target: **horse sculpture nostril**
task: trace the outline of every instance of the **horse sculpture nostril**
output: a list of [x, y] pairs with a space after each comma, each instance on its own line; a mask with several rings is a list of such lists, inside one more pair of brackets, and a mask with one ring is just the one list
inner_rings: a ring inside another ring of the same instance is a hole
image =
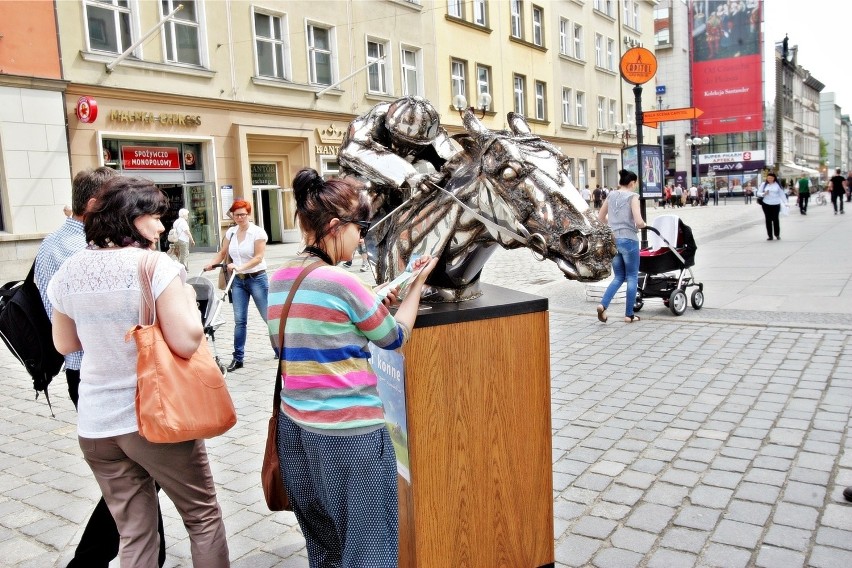
[[589, 249], [589, 241], [585, 236], [575, 233], [569, 233], [562, 236], [561, 240], [563, 249], [572, 256], [580, 256], [586, 254]]

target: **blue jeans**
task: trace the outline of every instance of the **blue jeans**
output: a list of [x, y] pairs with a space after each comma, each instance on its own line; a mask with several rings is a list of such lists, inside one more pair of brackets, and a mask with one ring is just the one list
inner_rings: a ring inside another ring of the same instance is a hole
[[627, 281], [625, 317], [634, 316], [634, 307], [638, 283], [638, 275], [640, 254], [639, 253], [639, 241], [632, 239], [616, 238], [617, 253], [612, 262], [614, 278], [605, 292], [601, 302], [604, 308], [608, 308], [610, 303], [618, 290], [625, 281]]
[[267, 321], [268, 283], [268, 275], [265, 273], [255, 277], [235, 278], [231, 289], [234, 313], [235, 328], [234, 335], [234, 347], [233, 356], [234, 360], [242, 362], [244, 358], [247, 333], [247, 323], [249, 296], [253, 299], [264, 321]]

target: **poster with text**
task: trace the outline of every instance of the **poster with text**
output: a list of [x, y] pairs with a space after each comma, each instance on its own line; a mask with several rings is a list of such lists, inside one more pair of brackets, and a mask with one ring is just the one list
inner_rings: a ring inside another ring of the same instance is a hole
[[377, 376], [379, 395], [383, 404], [386, 424], [393, 444], [396, 457], [398, 474], [411, 483], [408, 446], [405, 392], [404, 356], [396, 351], [383, 350], [371, 342], [369, 348], [371, 356], [370, 363]]
[[762, 0], [750, 0], [731, 2], [724, 0], [689, 0], [689, 15], [692, 61], [693, 95], [692, 106], [704, 112], [696, 121], [696, 136], [757, 131], [763, 130], [762, 20]]

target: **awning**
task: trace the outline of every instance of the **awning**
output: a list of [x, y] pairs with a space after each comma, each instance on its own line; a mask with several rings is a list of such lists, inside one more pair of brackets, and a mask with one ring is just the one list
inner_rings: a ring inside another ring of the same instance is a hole
[[806, 175], [810, 177], [817, 177], [821, 174], [819, 171], [804, 166], [800, 166], [792, 163], [783, 163], [778, 169], [778, 175], [781, 177], [791, 177], [798, 176], [804, 173]]

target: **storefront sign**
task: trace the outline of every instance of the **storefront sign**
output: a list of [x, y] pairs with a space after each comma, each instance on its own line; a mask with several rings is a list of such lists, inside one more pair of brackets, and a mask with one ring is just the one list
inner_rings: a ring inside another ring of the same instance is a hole
[[316, 145], [316, 154], [321, 155], [337, 155], [339, 150], [340, 146], [336, 145]]
[[122, 169], [143, 170], [181, 170], [179, 155], [179, 149], [175, 147], [141, 146], [122, 146], [121, 151]]
[[166, 126], [197, 126], [201, 125], [201, 117], [198, 115], [193, 115], [174, 113], [155, 113], [146, 111], [126, 110], [112, 110], [109, 115], [109, 119], [114, 122], [125, 123], [129, 124], [134, 123], [150, 124], [157, 123]]
[[80, 122], [87, 123], [92, 123], [97, 119], [98, 113], [98, 108], [96, 100], [94, 98], [87, 96], [83, 96], [78, 99], [75, 110], [75, 114]]
[[250, 163], [251, 181], [252, 186], [278, 186], [277, 169], [277, 165], [274, 163]]
[[758, 161], [765, 160], [765, 150], [753, 150], [751, 151], [734, 152], [703, 154], [699, 154], [699, 164], [707, 164], [749, 161]]

